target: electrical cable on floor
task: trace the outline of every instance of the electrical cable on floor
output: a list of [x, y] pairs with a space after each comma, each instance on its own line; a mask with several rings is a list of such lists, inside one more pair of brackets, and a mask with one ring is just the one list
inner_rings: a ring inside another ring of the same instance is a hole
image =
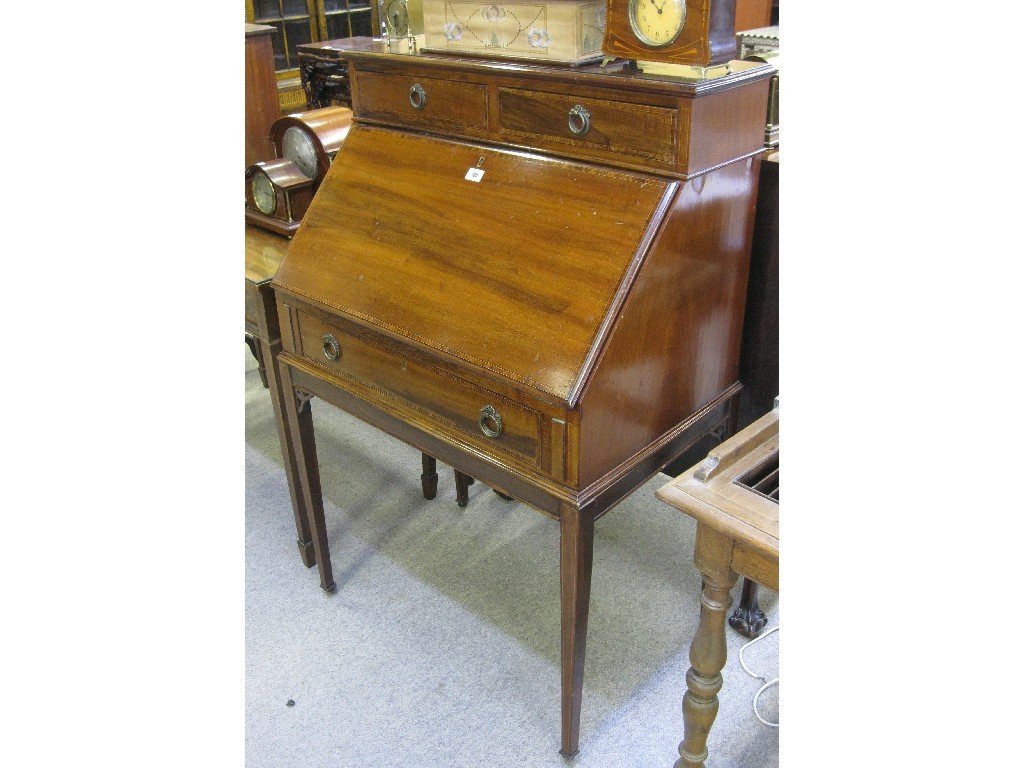
[[762, 681], [764, 683], [754, 695], [752, 704], [754, 713], [758, 720], [767, 726], [777, 728], [779, 727], [779, 723], [773, 723], [766, 720], [761, 716], [757, 708], [758, 700], [762, 693], [769, 687], [779, 683], [779, 676], [769, 681], [764, 676], [757, 674], [748, 668], [743, 659], [743, 652], [752, 645], [779, 630], [779, 625], [766, 632], [743, 645], [739, 651], [739, 662], [744, 671], [751, 676]]

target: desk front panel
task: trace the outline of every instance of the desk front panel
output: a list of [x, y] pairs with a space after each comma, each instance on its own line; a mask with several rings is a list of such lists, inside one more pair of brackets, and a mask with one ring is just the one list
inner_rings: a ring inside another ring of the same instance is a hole
[[285, 297], [280, 312], [289, 319], [284, 349], [306, 364], [305, 370], [372, 403], [491, 457], [501, 464], [511, 464], [559, 482], [566, 480], [566, 410], [559, 404], [545, 401], [530, 393], [479, 374], [474, 375], [461, 366], [393, 338], [378, 330], [336, 315], [330, 315], [293, 297]]

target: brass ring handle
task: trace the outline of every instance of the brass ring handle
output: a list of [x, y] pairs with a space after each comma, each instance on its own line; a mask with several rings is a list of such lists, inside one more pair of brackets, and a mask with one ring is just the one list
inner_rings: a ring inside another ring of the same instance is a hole
[[322, 339], [324, 355], [330, 360], [336, 360], [340, 357], [341, 351], [340, 345], [332, 334], [325, 334]]
[[581, 136], [587, 133], [590, 128], [590, 113], [581, 105], [577, 104], [569, 110], [568, 117], [568, 125], [569, 129], [573, 134]]
[[501, 415], [492, 405], [486, 405], [480, 410], [479, 425], [483, 433], [490, 438], [497, 438], [502, 434], [503, 428]]
[[427, 95], [422, 86], [418, 83], [414, 83], [410, 88], [409, 97], [410, 104], [414, 109], [421, 110], [425, 108], [427, 101]]

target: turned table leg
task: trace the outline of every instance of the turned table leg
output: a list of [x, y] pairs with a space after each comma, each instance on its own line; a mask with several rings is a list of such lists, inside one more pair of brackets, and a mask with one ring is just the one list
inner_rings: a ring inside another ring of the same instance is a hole
[[731, 603], [730, 591], [739, 576], [728, 567], [732, 542], [713, 531], [699, 527], [695, 562], [704, 579], [701, 597], [700, 621], [690, 649], [691, 666], [686, 675], [687, 691], [683, 697], [684, 738], [679, 747], [680, 759], [674, 764], [674, 768], [705, 768], [707, 738], [719, 710], [718, 693], [722, 686], [721, 672], [726, 663], [727, 651], [725, 631], [726, 613]]
[[422, 470], [421, 479], [423, 495], [427, 499], [434, 499], [436, 496], [438, 481], [438, 476], [436, 470], [436, 459], [428, 454], [422, 453]]
[[592, 516], [565, 504], [562, 508], [560, 527], [561, 641], [562, 685], [562, 746], [559, 752], [566, 757], [573, 757], [578, 751], [583, 679], [592, 572], [594, 525]]

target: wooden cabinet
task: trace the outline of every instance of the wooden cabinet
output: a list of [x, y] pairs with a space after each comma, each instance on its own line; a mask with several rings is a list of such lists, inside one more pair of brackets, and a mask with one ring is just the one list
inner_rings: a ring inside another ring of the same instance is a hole
[[275, 155], [273, 146], [268, 139], [270, 128], [278, 116], [277, 82], [274, 70], [271, 35], [273, 31], [269, 26], [245, 24], [245, 168], [258, 161], [272, 159]]
[[562, 753], [577, 752], [595, 521], [708, 431], [726, 432], [737, 408], [739, 352], [770, 66], [744, 63], [717, 81], [682, 82], [641, 75], [623, 63], [570, 69], [424, 54], [393, 56], [367, 39], [301, 47], [347, 66], [355, 121], [273, 280], [282, 330], [280, 365], [286, 413], [323, 588], [334, 589], [308, 400], [319, 397], [559, 521], [562, 607]]

